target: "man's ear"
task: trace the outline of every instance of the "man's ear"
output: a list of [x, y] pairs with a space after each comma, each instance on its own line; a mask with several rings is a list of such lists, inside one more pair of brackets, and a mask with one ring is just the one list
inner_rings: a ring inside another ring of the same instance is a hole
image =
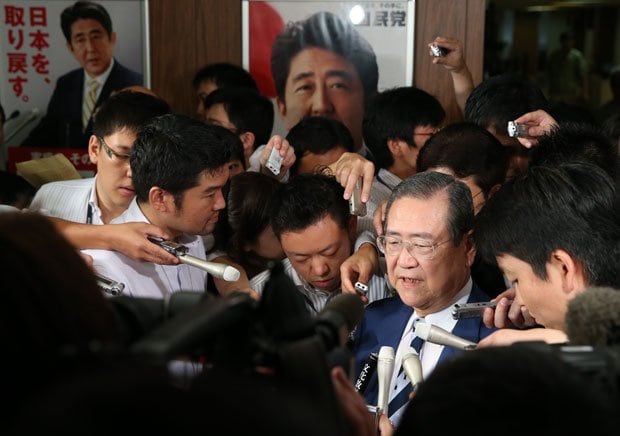
[[469, 230], [463, 238], [463, 244], [465, 244], [466, 255], [466, 259], [468, 267], [470, 267], [473, 265], [476, 253], [476, 248], [474, 239], [473, 234], [473, 230]]
[[488, 197], [487, 199], [492, 197], [501, 187], [503, 185], [499, 184], [495, 184], [489, 191]]
[[241, 143], [242, 141], [244, 151], [244, 155], [249, 156], [251, 155], [254, 150], [255, 136], [252, 132], [246, 131], [240, 135]]
[[587, 288], [587, 277], [582, 263], [570, 255], [569, 253], [562, 249], [557, 249], [552, 252], [548, 261], [548, 266], [549, 274], [556, 274], [560, 278], [562, 285], [562, 290], [565, 294], [570, 295]]
[[89, 139], [88, 149], [88, 153], [90, 158], [91, 163], [95, 164], [95, 166], [98, 162], [99, 156], [99, 154], [101, 150], [101, 146], [99, 140], [96, 135], [91, 135]]
[[400, 157], [402, 154], [401, 145], [401, 141], [398, 139], [388, 139], [387, 144], [388, 149], [393, 156], [396, 157]]
[[348, 236], [349, 238], [352, 242], [354, 244], [356, 240], [357, 236], [357, 230], [358, 218], [356, 215], [352, 215], [349, 217], [348, 228]]
[[282, 118], [284, 118], [285, 117], [287, 112], [286, 105], [284, 101], [280, 99], [279, 95], [277, 98], [276, 96], [276, 105], [279, 113]]
[[149, 190], [149, 203], [151, 208], [160, 212], [165, 213], [171, 213], [176, 211], [176, 207], [173, 195], [167, 191], [159, 187], [155, 186]]

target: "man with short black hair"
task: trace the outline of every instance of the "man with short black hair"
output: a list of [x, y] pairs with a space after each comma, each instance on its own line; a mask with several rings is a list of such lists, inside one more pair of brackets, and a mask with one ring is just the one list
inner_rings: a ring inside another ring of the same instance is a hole
[[67, 42], [67, 47], [81, 67], [59, 77], [47, 109], [47, 113], [22, 144], [27, 146], [44, 147], [87, 148], [93, 125], [92, 116], [96, 108], [109, 97], [112, 91], [135, 85], [142, 85], [143, 80], [142, 75], [125, 67], [113, 58], [113, 52], [116, 42], [116, 34], [112, 29], [112, 21], [106, 9], [98, 3], [87, 1], [78, 1], [72, 5], [64, 9], [61, 15], [61, 27]]

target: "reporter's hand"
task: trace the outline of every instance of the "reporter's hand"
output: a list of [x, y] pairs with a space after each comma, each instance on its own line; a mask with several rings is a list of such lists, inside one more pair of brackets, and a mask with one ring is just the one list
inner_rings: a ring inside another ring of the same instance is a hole
[[81, 252], [82, 251], [78, 251], [79, 254], [88, 267], [92, 270], [95, 271], [94, 269], [94, 265], [92, 256], [89, 255]]
[[369, 200], [373, 181], [375, 168], [374, 163], [366, 159], [357, 153], [347, 152], [342, 154], [338, 160], [329, 166], [337, 181], [345, 188], [344, 199], [348, 200], [351, 196], [357, 181], [362, 176], [362, 184], [361, 199], [364, 204]]
[[358, 295], [363, 303], [366, 304], [369, 302], [367, 296], [359, 295], [355, 289], [354, 283], [359, 281], [364, 284], [368, 284], [374, 273], [378, 270], [379, 262], [378, 254], [375, 247], [372, 244], [366, 243], [360, 247], [358, 251], [354, 253], [342, 263], [340, 267], [341, 281], [341, 286], [342, 292], [354, 294]]
[[550, 132], [553, 128], [558, 126], [557, 121], [549, 114], [543, 110], [537, 110], [525, 114], [514, 120], [515, 122], [528, 125], [528, 137], [523, 138], [518, 136], [517, 140], [525, 147], [530, 148], [538, 143], [537, 137], [543, 136], [545, 134]]
[[[267, 143], [262, 152], [259, 159], [260, 163], [260, 169], [261, 173], [270, 175], [280, 181], [287, 173], [296, 160], [294, 149], [285, 138], [275, 134]], [[279, 175], [274, 174], [265, 166], [273, 148], [278, 149], [281, 157], [283, 158]]]
[[[432, 57], [432, 63], [443, 65], [448, 71], [457, 73], [467, 68], [464, 58], [462, 44], [458, 39], [438, 36], [434, 41], [428, 44], [429, 49], [429, 53]], [[446, 56], [437, 57], [433, 56], [430, 47], [434, 44], [447, 50]]]
[[498, 328], [514, 327], [521, 328], [536, 325], [536, 320], [530, 314], [526, 306], [521, 303], [520, 299], [517, 298], [514, 288], [510, 288], [497, 296], [493, 301], [497, 302], [495, 309], [491, 308], [485, 309], [483, 315], [483, 323], [489, 328], [497, 327]]
[[165, 265], [174, 265], [179, 263], [178, 258], [157, 245], [148, 240], [146, 236], [154, 236], [168, 240], [172, 236], [159, 228], [151, 224], [140, 222], [135, 222], [131, 223], [113, 224], [103, 226], [99, 226], [109, 240], [113, 250], [120, 252], [135, 260], [155, 263]]
[[568, 341], [567, 334], [559, 330], [543, 328], [535, 328], [526, 330], [522, 330], [506, 328], [495, 331], [478, 343], [476, 348], [481, 348], [497, 346], [506, 346], [517, 342], [534, 341], [543, 341], [550, 344], [560, 343], [564, 343]]
[[331, 370], [331, 378], [336, 396], [341, 406], [350, 434], [358, 436], [376, 436], [376, 431], [375, 425], [367, 408], [366, 400], [357, 392], [341, 367], [336, 367]]

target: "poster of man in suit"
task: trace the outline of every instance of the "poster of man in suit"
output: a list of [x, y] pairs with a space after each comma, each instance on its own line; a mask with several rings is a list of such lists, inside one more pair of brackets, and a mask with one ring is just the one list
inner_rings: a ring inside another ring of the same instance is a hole
[[0, 99], [7, 110], [19, 110], [21, 115], [11, 127], [20, 128], [13, 144], [34, 147], [86, 148], [92, 128], [92, 113], [113, 91], [132, 85], [149, 85], [146, 5], [146, 0], [94, 1], [41, 0], [35, 1], [0, 0], [0, 14], [3, 25], [0, 31]]

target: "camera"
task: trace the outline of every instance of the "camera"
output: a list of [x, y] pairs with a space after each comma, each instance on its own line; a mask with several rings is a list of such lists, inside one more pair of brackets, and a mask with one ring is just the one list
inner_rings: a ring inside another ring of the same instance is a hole
[[361, 194], [362, 184], [361, 179], [358, 179], [354, 190], [349, 200], [350, 214], [362, 217], [366, 215], [367, 211], [366, 204], [361, 201]]
[[432, 44], [430, 47], [431, 52], [434, 57], [442, 57], [446, 56], [447, 52], [446, 49], [445, 49], [441, 47], [436, 44]]

